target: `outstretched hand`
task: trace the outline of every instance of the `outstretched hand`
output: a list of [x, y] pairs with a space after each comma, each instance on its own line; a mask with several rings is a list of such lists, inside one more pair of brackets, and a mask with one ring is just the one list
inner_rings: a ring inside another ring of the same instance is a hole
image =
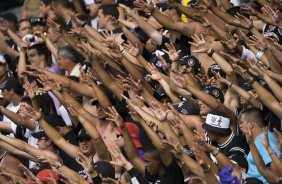
[[113, 106], [112, 107], [108, 107], [108, 112], [106, 112], [107, 117], [106, 120], [114, 122], [118, 127], [122, 128], [126, 125], [124, 125], [124, 120], [122, 118]]

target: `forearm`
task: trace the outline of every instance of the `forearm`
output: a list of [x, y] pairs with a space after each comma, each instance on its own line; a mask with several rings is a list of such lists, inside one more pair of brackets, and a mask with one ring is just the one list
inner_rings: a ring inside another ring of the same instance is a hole
[[25, 120], [21, 118], [18, 114], [11, 111], [1, 106], [0, 108], [0, 112], [9, 118], [11, 121], [20, 126], [22, 126], [31, 130], [34, 130], [36, 126], [36, 123], [34, 121], [25, 119]]
[[231, 24], [231, 25], [245, 29], [250, 29], [250, 27], [246, 26], [242, 24], [241, 24], [240, 20], [239, 20], [232, 16], [222, 11], [217, 7], [213, 6], [211, 6], [211, 11], [220, 18], [229, 24]]
[[12, 31], [13, 30], [8, 29], [7, 32], [10, 38], [14, 41], [16, 45], [21, 45], [22, 41], [22, 40], [17, 34]]
[[142, 18], [144, 17], [140, 17], [140, 16], [136, 14], [134, 15], [133, 16], [133, 17], [138, 24], [141, 29], [154, 41], [159, 45], [161, 45], [162, 41], [162, 35], [153, 27]]
[[272, 160], [272, 162], [279, 173], [280, 177], [282, 174], [282, 165], [281, 161], [277, 155], [277, 153], [270, 147], [268, 148], [267, 149], [267, 150]]
[[179, 103], [180, 101], [180, 100], [176, 94], [172, 91], [168, 83], [162, 78], [159, 80], [158, 81], [164, 90], [165, 92], [169, 97], [172, 101], [174, 103]]
[[22, 78], [24, 77], [23, 72], [26, 71], [26, 55], [25, 57], [26, 53], [25, 52], [21, 50], [19, 53], [19, 61], [17, 67], [18, 76], [20, 79], [24, 79]]
[[137, 45], [137, 46], [139, 50], [141, 55], [143, 52], [143, 44], [139, 39], [138, 37], [137, 37], [130, 31], [125, 27], [123, 25], [122, 30], [124, 34], [130, 42], [131, 43], [135, 46]]
[[212, 57], [219, 66], [225, 73], [226, 75], [230, 75], [234, 74], [233, 68], [232, 67], [222, 56], [215, 52], [212, 55]]
[[199, 164], [193, 159], [185, 153], [183, 151], [180, 156], [182, 161], [183, 161], [186, 166], [188, 167], [189, 171], [202, 178], [204, 178], [204, 173], [203, 173], [201, 168]]
[[266, 74], [264, 74], [263, 79], [265, 81], [272, 91], [274, 95], [278, 100], [278, 101], [282, 102], [282, 95], [281, 93], [282, 89], [280, 85], [278, 84], [271, 78]]
[[95, 95], [97, 98], [102, 107], [105, 108], [111, 107], [112, 105], [107, 95], [105, 95], [105, 94], [99, 86], [94, 82], [92, 82], [91, 85], [92, 88], [95, 94]]
[[260, 99], [266, 107], [270, 109], [279, 119], [282, 119], [282, 109], [280, 104], [270, 92], [268, 91], [257, 82], [254, 82], [252, 86], [256, 91]]
[[103, 38], [98, 31], [97, 31], [93, 28], [92, 27], [92, 26], [86, 24], [84, 27], [84, 29], [91, 38], [94, 39], [99, 42], [103, 42]]
[[267, 70], [266, 72], [268, 75], [279, 83], [282, 84], [282, 74], [274, 72], [270, 70]]
[[58, 57], [57, 52], [58, 54], [58, 48], [53, 44], [49, 38], [46, 38], [45, 41], [45, 43], [47, 47], [55, 58], [57, 59]]
[[177, 9], [182, 13], [191, 18], [195, 15], [193, 14], [198, 14], [199, 12], [198, 10], [187, 6], [183, 6], [182, 4], [178, 3], [177, 5]]
[[266, 166], [264, 162], [257, 149], [255, 144], [252, 142], [248, 144], [255, 163], [260, 174], [262, 174], [265, 179], [271, 183], [277, 183], [277, 179], [278, 177], [272, 172]]
[[229, 83], [228, 86], [241, 96], [252, 105], [255, 107], [260, 108], [261, 105], [260, 105], [259, 101], [255, 99], [252, 95], [242, 88], [238, 86], [239, 85], [233, 83]]
[[[270, 65], [266, 65], [266, 66], [270, 66], [271, 70], [278, 73], [282, 73], [282, 67], [281, 65], [276, 59], [272, 53], [270, 49], [267, 49], [265, 52], [265, 56], [269, 64]], [[264, 63], [262, 59], [263, 59], [263, 55], [262, 58], [260, 60]], [[280, 55], [279, 57], [281, 57]]]
[[270, 48], [271, 52], [278, 63], [279, 62], [281, 65], [282, 63], [282, 56], [281, 58], [282, 54], [282, 51], [277, 49], [276, 48], [276, 47], [270, 45]]

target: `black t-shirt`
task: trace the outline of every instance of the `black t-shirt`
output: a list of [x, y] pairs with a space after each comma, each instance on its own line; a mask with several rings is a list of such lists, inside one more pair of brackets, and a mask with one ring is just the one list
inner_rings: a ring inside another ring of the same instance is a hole
[[178, 165], [175, 159], [173, 159], [173, 160], [169, 166], [165, 168], [165, 173], [162, 175], [161, 176], [157, 175], [153, 176], [151, 175], [146, 171], [145, 170], [145, 174], [147, 181], [151, 184], [184, 184], [184, 179], [181, 168]]
[[[59, 154], [63, 161], [64, 165], [68, 167], [77, 172], [81, 169], [81, 167], [76, 161], [76, 160], [71, 157], [63, 151], [64, 150], [59, 149]], [[63, 136], [65, 139], [65, 140], [74, 145], [78, 145], [76, 138], [77, 137], [72, 129], [71, 131], [67, 133], [67, 134]]]
[[232, 133], [229, 138], [224, 144], [220, 145], [218, 145], [219, 149], [222, 153], [233, 161], [237, 163], [240, 167], [248, 169], [248, 164], [246, 159], [249, 152], [249, 147], [245, 139], [241, 136], [237, 136], [233, 133]]

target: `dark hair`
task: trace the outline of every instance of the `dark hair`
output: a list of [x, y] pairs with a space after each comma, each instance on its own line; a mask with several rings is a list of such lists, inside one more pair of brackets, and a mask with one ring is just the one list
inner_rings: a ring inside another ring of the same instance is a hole
[[18, 21], [18, 20], [15, 14], [11, 13], [6, 13], [2, 15], [3, 19], [9, 22], [11, 22], [15, 24], [16, 25]]
[[109, 15], [115, 17], [117, 20], [119, 17], [119, 13], [116, 5], [104, 5], [100, 7], [102, 8], [101, 9], [103, 13], [105, 16]]
[[146, 147], [145, 146], [144, 153], [148, 153], [152, 154], [152, 157], [156, 160], [160, 160], [160, 153], [159, 152], [153, 144], [150, 145]]
[[243, 114], [244, 116], [244, 118], [248, 121], [253, 121], [260, 127], [264, 127], [266, 123], [265, 124], [263, 113], [261, 109], [254, 107], [249, 108], [244, 110], [240, 113], [240, 118]]
[[44, 55], [45, 57], [45, 61], [46, 59], [47, 66], [51, 66], [51, 54], [46, 45], [44, 44], [35, 44], [33, 45], [28, 48], [29, 50], [32, 49], [36, 49], [36, 50], [39, 56], [40, 55]]

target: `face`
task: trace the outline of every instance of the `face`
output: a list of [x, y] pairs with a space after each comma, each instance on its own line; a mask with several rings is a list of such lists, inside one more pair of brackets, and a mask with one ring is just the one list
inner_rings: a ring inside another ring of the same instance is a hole
[[36, 144], [40, 150], [47, 150], [49, 144], [48, 143], [48, 139], [47, 141], [46, 137], [42, 137], [42, 138], [37, 139], [37, 143]]
[[66, 70], [68, 62], [67, 63], [67, 59], [63, 58], [62, 56], [58, 55], [57, 61], [58, 67], [60, 70]]
[[144, 156], [144, 163], [146, 171], [151, 175], [153, 175], [157, 174], [157, 173], [159, 169], [160, 160], [156, 160], [152, 155], [152, 153], [145, 153]]
[[38, 67], [41, 59], [36, 49], [29, 49], [27, 52], [28, 61], [30, 62], [31, 66], [36, 67]]
[[239, 126], [240, 129], [243, 133], [248, 131], [248, 127], [251, 128], [249, 121], [246, 119], [244, 114], [242, 114], [239, 118], [238, 122]]
[[86, 156], [89, 156], [94, 153], [95, 149], [94, 150], [94, 146], [91, 140], [92, 139], [88, 139], [82, 138], [80, 139], [79, 140], [79, 148], [82, 153]]
[[106, 112], [105, 107], [104, 109], [101, 105], [97, 105], [96, 107], [97, 111], [96, 109], [97, 115], [97, 117], [101, 120], [106, 118]]
[[28, 119], [32, 119], [32, 117], [26, 114], [28, 114], [28, 113], [26, 109], [28, 107], [30, 107], [30, 105], [25, 102], [21, 102], [18, 112], [18, 114], [22, 117], [20, 118]]
[[13, 93], [13, 90], [3, 89], [2, 91], [3, 99], [7, 101], [10, 101], [12, 97]]
[[11, 155], [7, 154], [6, 154], [1, 161], [1, 164], [0, 165], [4, 168], [9, 172], [18, 176], [23, 176], [23, 172], [22, 171], [19, 167], [19, 165], [21, 162], [19, 159]]
[[203, 102], [199, 100], [198, 102], [200, 110], [200, 115], [207, 115], [210, 111], [211, 113], [212, 109], [204, 103]]
[[35, 24], [33, 25], [32, 26], [32, 33], [36, 35], [41, 35], [39, 34], [44, 32], [44, 30], [45, 26], [44, 26], [40, 24]]
[[19, 26], [18, 34], [22, 39], [25, 35], [30, 34], [31, 34], [31, 25], [29, 21], [24, 21], [20, 23]]
[[1, 64], [0, 62], [0, 78], [6, 77], [7, 75], [7, 65], [5, 64]]
[[98, 23], [97, 21], [98, 25], [99, 30], [100, 29], [104, 29], [106, 26], [107, 22], [107, 18], [103, 13], [101, 9], [98, 11]]
[[211, 77], [210, 80], [210, 86], [215, 87], [221, 90], [223, 90], [225, 86], [224, 85], [223, 83], [218, 80], [214, 77]]

